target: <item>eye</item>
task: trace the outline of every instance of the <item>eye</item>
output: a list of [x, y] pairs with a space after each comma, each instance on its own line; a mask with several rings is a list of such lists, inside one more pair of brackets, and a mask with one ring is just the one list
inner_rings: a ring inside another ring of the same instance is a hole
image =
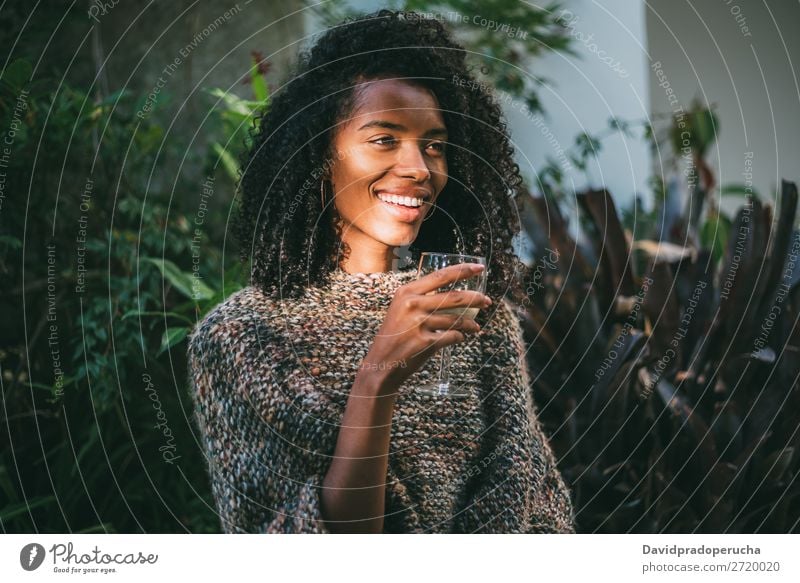
[[393, 145], [397, 141], [394, 137], [390, 136], [384, 136], [370, 141], [370, 143], [379, 144], [377, 145], [384, 146]]
[[446, 144], [443, 142], [433, 142], [428, 145], [428, 148], [434, 148], [435, 151], [439, 154], [444, 154], [446, 150]]

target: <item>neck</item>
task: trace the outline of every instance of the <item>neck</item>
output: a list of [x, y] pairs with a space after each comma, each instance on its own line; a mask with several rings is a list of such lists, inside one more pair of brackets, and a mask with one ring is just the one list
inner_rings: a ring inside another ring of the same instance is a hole
[[348, 273], [371, 273], [392, 271], [394, 267], [395, 256], [394, 251], [395, 247], [389, 246], [367, 237], [349, 237], [344, 240], [350, 248], [350, 257], [341, 263], [342, 270]]

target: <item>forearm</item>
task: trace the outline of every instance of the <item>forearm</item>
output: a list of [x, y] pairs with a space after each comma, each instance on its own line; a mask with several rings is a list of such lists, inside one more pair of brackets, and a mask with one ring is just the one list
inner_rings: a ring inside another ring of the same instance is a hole
[[332, 463], [324, 479], [321, 497], [323, 518], [330, 532], [366, 533], [380, 533], [383, 527], [385, 491], [392, 416], [396, 397], [395, 391], [387, 391], [383, 381], [367, 372], [356, 377], [344, 412]]

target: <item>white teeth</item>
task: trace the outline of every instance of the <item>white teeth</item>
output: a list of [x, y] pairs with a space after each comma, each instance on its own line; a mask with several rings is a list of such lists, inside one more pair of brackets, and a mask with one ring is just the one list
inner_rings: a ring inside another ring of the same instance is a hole
[[378, 198], [385, 202], [389, 202], [405, 206], [414, 207], [418, 207], [422, 205], [422, 199], [409, 197], [403, 197], [395, 195], [387, 195], [382, 193], [378, 193]]

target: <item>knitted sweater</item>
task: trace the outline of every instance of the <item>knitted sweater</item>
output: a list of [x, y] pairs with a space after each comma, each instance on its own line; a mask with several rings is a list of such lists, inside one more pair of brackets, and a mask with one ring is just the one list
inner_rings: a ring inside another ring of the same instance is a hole
[[[398, 287], [416, 277], [414, 270], [367, 274], [336, 271], [329, 287], [307, 287], [302, 298], [271, 299], [253, 285], [231, 295], [199, 322], [190, 336], [188, 365], [196, 418], [208, 464], [214, 498], [224, 532], [289, 533], [328, 533], [320, 511], [321, 485], [333, 455], [350, 388]], [[539, 422], [530, 391], [521, 330], [510, 303], [502, 299], [477, 316], [483, 329], [452, 348], [451, 381], [470, 385], [471, 396], [464, 398], [432, 397], [415, 390], [414, 386], [436, 377], [438, 352], [400, 387], [393, 414], [386, 481], [384, 533], [574, 533], [573, 510], [569, 494]]]

